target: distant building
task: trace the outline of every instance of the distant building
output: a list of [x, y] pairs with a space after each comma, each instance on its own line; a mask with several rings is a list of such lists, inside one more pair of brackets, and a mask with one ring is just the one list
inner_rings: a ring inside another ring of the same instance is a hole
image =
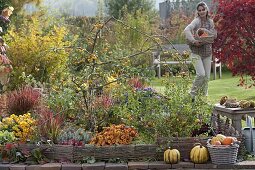
[[160, 24], [160, 28], [163, 29], [167, 27], [168, 27], [168, 22], [167, 22], [170, 17], [171, 11], [171, 7], [172, 3], [168, 0], [164, 1], [166, 2], [159, 3], [159, 12], [161, 21]]

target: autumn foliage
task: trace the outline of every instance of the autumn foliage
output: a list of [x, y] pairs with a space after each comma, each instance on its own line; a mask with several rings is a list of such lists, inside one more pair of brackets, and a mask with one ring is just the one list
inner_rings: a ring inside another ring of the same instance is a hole
[[214, 45], [214, 54], [222, 62], [232, 71], [233, 75], [241, 75], [240, 85], [247, 85], [248, 81], [244, 81], [243, 76], [247, 75], [251, 76], [250, 82], [248, 87], [255, 86], [255, 62], [254, 58], [255, 54], [255, 22], [254, 18], [255, 12], [254, 8], [255, 6], [255, 0], [216, 0], [218, 4], [218, 8], [217, 13], [215, 17], [216, 24], [216, 28], [218, 32], [218, 36]]
[[9, 47], [8, 52], [14, 69], [13, 74], [10, 80], [9, 88], [13, 89], [24, 83], [21, 77], [24, 72], [27, 75], [31, 75], [36, 79], [34, 80], [42, 82], [49, 81], [54, 81], [63, 74], [63, 70], [68, 59], [68, 51], [64, 50], [64, 47], [67, 47], [71, 45], [70, 41], [65, 38], [69, 30], [63, 25], [59, 25], [52, 23], [50, 18], [46, 18], [38, 14], [38, 15], [24, 17], [21, 25], [27, 25], [23, 26], [14, 27], [14, 25], [8, 29], [9, 33], [4, 37]]

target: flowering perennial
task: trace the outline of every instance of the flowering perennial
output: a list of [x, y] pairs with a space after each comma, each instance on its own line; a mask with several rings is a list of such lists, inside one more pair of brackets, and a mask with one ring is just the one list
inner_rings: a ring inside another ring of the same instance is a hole
[[9, 117], [4, 117], [0, 123], [0, 130], [6, 130], [10, 132], [13, 132], [16, 138], [18, 138], [21, 142], [25, 142], [27, 139], [31, 139], [35, 131], [37, 123], [35, 119], [32, 118], [30, 113], [27, 113], [27, 114], [16, 116], [18, 115], [13, 114]]

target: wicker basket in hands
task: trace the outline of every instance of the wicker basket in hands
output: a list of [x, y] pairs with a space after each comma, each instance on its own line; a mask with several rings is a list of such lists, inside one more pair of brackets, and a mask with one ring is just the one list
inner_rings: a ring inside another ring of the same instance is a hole
[[[201, 28], [197, 30], [194, 37], [196, 40], [200, 41], [204, 44], [212, 44], [213, 43], [215, 38], [214, 35], [211, 34], [209, 30], [202, 28]], [[203, 30], [202, 31], [207, 33], [207, 36], [199, 36], [199, 30]]]
[[207, 144], [207, 148], [208, 148], [212, 163], [215, 164], [219, 165], [228, 164], [235, 164], [237, 160], [237, 157], [239, 145], [240, 142], [238, 141], [230, 145], [211, 145], [210, 141], [212, 140], [210, 139], [208, 139]]

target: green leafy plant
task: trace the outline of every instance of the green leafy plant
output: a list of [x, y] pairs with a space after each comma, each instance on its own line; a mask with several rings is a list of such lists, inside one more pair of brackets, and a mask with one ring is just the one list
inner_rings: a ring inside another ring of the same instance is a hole
[[95, 157], [91, 156], [87, 156], [83, 158], [82, 161], [79, 162], [81, 163], [94, 164], [96, 161]]
[[14, 142], [16, 138], [15, 137], [14, 133], [12, 132], [10, 132], [6, 130], [2, 131], [0, 131], [0, 145], [3, 145], [10, 142]]
[[157, 135], [161, 136], [168, 137], [174, 136], [179, 137], [191, 136], [193, 130], [201, 126], [196, 120], [199, 119], [205, 123], [209, 123], [212, 109], [211, 105], [207, 103], [206, 97], [202, 96], [203, 95], [198, 95], [195, 103], [192, 103], [190, 96], [188, 92], [190, 88], [189, 83], [190, 79], [186, 77], [177, 79], [179, 80], [175, 82], [168, 80], [164, 82], [166, 88], [164, 94], [168, 99], [165, 101], [167, 109], [162, 113], [157, 115], [156, 121], [157, 123], [156, 129]]
[[34, 162], [38, 164], [42, 164], [45, 163], [46, 158], [43, 153], [43, 150], [40, 148], [36, 148], [32, 150], [31, 153], [30, 159]]
[[125, 163], [128, 161], [120, 158], [111, 158], [106, 162], [111, 163]]
[[55, 112], [59, 112], [63, 118], [67, 121], [73, 122], [80, 111], [80, 109], [77, 105], [78, 102], [76, 97], [76, 90], [70, 87], [66, 87], [61, 84], [61, 82], [52, 85], [50, 92], [49, 90], [49, 95], [46, 96], [46, 104]]
[[118, 96], [120, 101], [119, 100], [119, 105], [115, 107], [114, 113], [120, 116], [125, 124], [134, 126], [138, 129], [140, 138], [141, 141], [151, 143], [155, 140], [157, 136], [166, 137], [183, 137], [192, 136], [192, 131], [200, 127], [202, 125], [197, 122], [197, 118], [198, 119], [205, 123], [209, 123], [209, 120], [212, 109], [212, 106], [207, 103], [206, 98], [202, 96], [198, 96], [196, 102], [192, 103], [188, 92], [189, 90], [190, 79], [187, 77], [181, 77], [175, 78], [174, 81], [168, 80], [164, 82], [165, 87], [165, 91], [163, 93], [159, 93], [151, 88], [144, 88], [136, 89], [128, 87], [121, 90], [121, 88]]

